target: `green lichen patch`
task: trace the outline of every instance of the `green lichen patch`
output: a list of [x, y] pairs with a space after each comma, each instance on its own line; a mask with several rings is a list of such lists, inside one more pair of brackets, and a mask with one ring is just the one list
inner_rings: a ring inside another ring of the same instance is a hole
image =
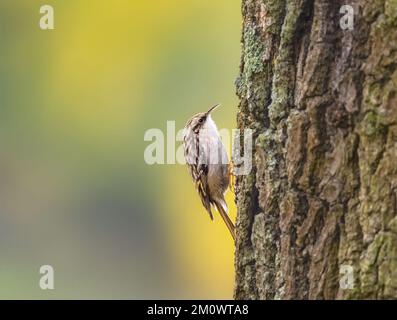
[[254, 28], [247, 26], [244, 31], [243, 40], [244, 38], [243, 58], [244, 56], [244, 72], [246, 80], [250, 79], [253, 74], [262, 72], [264, 67], [263, 61], [263, 57], [264, 49], [262, 42], [259, 38]]
[[363, 123], [363, 129], [366, 136], [372, 138], [379, 137], [379, 136], [384, 134], [385, 130], [385, 126], [381, 123], [379, 117], [376, 112], [372, 111], [368, 112], [364, 118]]

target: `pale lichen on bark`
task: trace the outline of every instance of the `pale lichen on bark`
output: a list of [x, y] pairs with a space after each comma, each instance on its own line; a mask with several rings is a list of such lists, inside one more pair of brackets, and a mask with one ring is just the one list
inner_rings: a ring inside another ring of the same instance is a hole
[[[321, 299], [344, 298], [397, 298], [397, 52], [397, 0], [350, 1], [355, 10], [354, 30], [341, 30], [339, 25], [341, 1], [319, 0], [242, 0], [243, 26], [241, 70], [236, 85], [240, 102], [238, 120], [240, 129], [249, 128], [254, 130], [255, 147], [253, 172], [246, 176], [238, 177], [236, 186], [238, 214], [237, 224], [235, 297], [252, 299], [303, 298]], [[355, 282], [352, 289], [342, 289], [339, 284], [341, 265], [353, 266]]]

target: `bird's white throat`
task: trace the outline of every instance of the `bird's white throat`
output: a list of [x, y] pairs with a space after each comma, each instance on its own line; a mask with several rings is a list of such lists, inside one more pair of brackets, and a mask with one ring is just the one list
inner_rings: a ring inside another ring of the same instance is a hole
[[212, 135], [214, 134], [219, 137], [219, 135], [217, 127], [214, 121], [212, 120], [211, 115], [208, 115], [205, 123], [203, 127], [203, 129], [207, 131], [207, 134], [211, 134]]

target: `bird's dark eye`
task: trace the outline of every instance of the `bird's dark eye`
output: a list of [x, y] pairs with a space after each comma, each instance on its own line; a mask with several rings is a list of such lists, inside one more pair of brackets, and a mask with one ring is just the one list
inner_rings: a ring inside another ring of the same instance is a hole
[[199, 123], [203, 123], [204, 119], [202, 118], [200, 118], [199, 121]]

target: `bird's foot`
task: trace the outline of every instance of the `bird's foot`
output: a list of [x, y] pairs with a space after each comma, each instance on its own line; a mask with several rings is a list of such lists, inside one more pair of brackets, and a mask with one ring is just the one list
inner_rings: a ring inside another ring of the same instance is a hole
[[234, 194], [235, 190], [235, 182], [234, 167], [233, 162], [230, 162], [228, 167], [229, 171], [228, 173], [229, 175], [229, 188]]

